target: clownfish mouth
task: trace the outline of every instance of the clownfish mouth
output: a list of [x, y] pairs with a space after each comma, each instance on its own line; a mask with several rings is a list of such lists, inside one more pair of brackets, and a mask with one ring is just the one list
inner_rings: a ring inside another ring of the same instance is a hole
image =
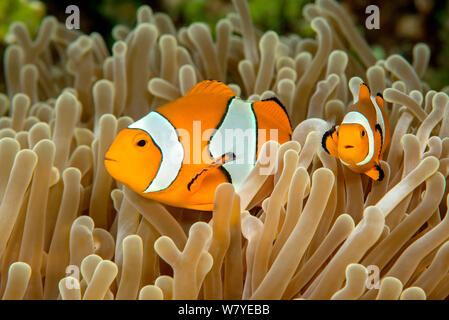
[[355, 147], [351, 145], [345, 145], [344, 148], [348, 149], [353, 148]]
[[111, 158], [105, 157], [105, 161], [112, 161], [117, 162], [117, 160]]

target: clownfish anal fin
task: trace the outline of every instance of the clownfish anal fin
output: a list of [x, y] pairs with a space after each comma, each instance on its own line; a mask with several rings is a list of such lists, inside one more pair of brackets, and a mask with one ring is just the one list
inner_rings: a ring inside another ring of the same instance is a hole
[[365, 174], [371, 178], [376, 181], [382, 181], [384, 177], [384, 173], [380, 165], [376, 164], [376, 165], [372, 167], [372, 168], [365, 172]]
[[337, 149], [338, 135], [337, 130], [335, 126], [334, 125], [331, 129], [325, 132], [322, 138], [322, 142], [321, 143], [324, 150], [331, 155], [335, 157], [339, 156], [338, 155]]
[[198, 191], [202, 183], [207, 175], [207, 173], [211, 172], [214, 168], [218, 168], [225, 164], [226, 163], [233, 161], [236, 157], [234, 153], [230, 152], [231, 153], [227, 153], [216, 159], [212, 160], [212, 162], [200, 171], [197, 173], [195, 175], [190, 181], [187, 185], [187, 189], [192, 192], [194, 193], [194, 192]]

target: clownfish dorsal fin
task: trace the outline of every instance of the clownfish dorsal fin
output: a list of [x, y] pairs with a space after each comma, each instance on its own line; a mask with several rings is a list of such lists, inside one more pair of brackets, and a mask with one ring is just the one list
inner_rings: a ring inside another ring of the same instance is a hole
[[228, 97], [230, 98], [236, 95], [231, 89], [231, 88], [222, 82], [214, 80], [206, 80], [201, 82], [200, 82], [191, 88], [184, 96], [208, 95], [216, 95]]
[[235, 160], [235, 154], [231, 152], [232, 153], [227, 153], [216, 159], [213, 159], [211, 163], [204, 168], [193, 177], [187, 185], [187, 189], [192, 192], [194, 193], [199, 190], [202, 183], [207, 175], [212, 169], [221, 167], [223, 165], [234, 160]]
[[292, 133], [292, 128], [290, 120], [286, 109], [277, 97], [272, 97], [270, 98], [264, 99], [253, 103], [253, 108], [256, 113], [264, 113], [268, 115], [272, 119], [279, 124], [280, 128], [288, 128], [290, 136]]
[[376, 101], [380, 108], [381, 108], [382, 112], [384, 112], [384, 108], [383, 97], [381, 93], [377, 93], [376, 97]]
[[361, 100], [365, 100], [366, 99], [370, 100], [370, 92], [369, 88], [363, 80], [359, 77], [352, 77], [349, 81], [349, 88], [353, 96], [353, 104], [355, 104]]
[[369, 100], [370, 98], [370, 91], [368, 87], [365, 83], [361, 83], [359, 89], [359, 96], [358, 94], [359, 101], [362, 100]]

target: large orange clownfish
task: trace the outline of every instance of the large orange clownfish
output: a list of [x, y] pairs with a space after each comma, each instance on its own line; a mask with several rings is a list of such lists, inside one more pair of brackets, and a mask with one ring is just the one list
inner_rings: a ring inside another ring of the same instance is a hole
[[[156, 109], [119, 132], [105, 156], [105, 166], [110, 175], [142, 196], [173, 206], [202, 210], [212, 210], [216, 188], [220, 183], [229, 182], [238, 190], [254, 166], [262, 145], [267, 139], [258, 135], [274, 129], [277, 131], [277, 141], [281, 144], [291, 139], [292, 129], [287, 113], [281, 103], [275, 97], [251, 103], [238, 98], [228, 86], [218, 81], [203, 81], [196, 85], [182, 97]], [[194, 137], [199, 125], [201, 126], [200, 136]], [[198, 149], [202, 154], [198, 155]]]
[[354, 98], [354, 104], [347, 111], [340, 125], [334, 126], [322, 136], [322, 145], [325, 150], [333, 156], [337, 158], [352, 171], [365, 174], [377, 181], [381, 181], [384, 177], [384, 173], [379, 164], [389, 143], [390, 137], [390, 128], [388, 118], [385, 112], [382, 95], [379, 92], [376, 97], [371, 96], [370, 91], [366, 84], [362, 83], [359, 88], [351, 88]]

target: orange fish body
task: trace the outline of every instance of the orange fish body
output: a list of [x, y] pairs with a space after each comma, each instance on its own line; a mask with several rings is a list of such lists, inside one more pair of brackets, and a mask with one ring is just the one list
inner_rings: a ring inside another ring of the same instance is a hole
[[287, 114], [278, 100], [274, 98], [259, 101], [252, 103], [239, 99], [229, 87], [219, 81], [203, 81], [195, 86], [182, 97], [158, 108], [119, 133], [105, 156], [105, 165], [108, 172], [116, 179], [143, 196], [173, 206], [202, 210], [212, 210], [216, 187], [221, 183], [230, 182], [238, 189], [254, 166], [259, 152], [264, 142], [271, 139], [266, 138], [265, 133], [276, 129], [278, 143], [282, 144], [291, 138], [292, 130]]
[[322, 144], [323, 148], [333, 156], [337, 158], [352, 171], [365, 174], [377, 181], [382, 181], [384, 174], [380, 166], [380, 162], [389, 143], [390, 137], [390, 128], [388, 118], [385, 113], [382, 96], [379, 92], [376, 97], [372, 97], [366, 84], [362, 83], [358, 89], [356, 87], [352, 90], [354, 94], [354, 105], [349, 107], [340, 125], [333, 127], [323, 135]]

